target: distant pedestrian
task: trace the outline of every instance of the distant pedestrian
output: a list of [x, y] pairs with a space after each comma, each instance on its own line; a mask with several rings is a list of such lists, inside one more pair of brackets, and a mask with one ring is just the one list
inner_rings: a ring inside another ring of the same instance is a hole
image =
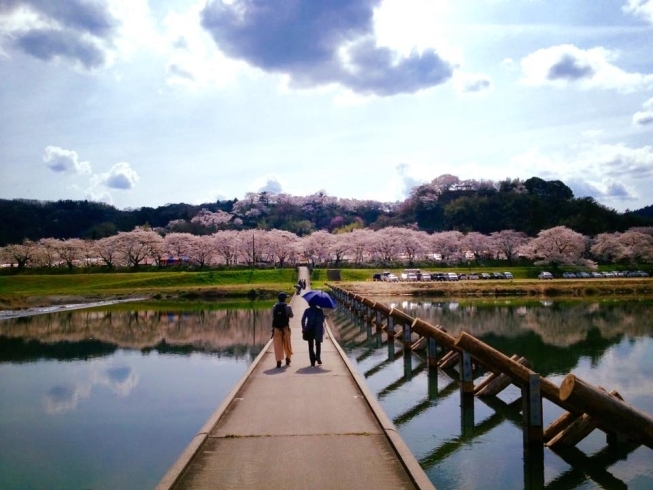
[[302, 289], [306, 289], [306, 280], [304, 279], [302, 279], [301, 282]]
[[281, 368], [282, 362], [285, 354], [285, 361], [286, 367], [290, 365], [293, 352], [291, 342], [291, 333], [288, 320], [294, 316], [291, 306], [285, 303], [288, 296], [285, 292], [278, 293], [278, 301], [273, 307], [273, 325], [272, 332], [273, 344], [277, 368]]
[[296, 294], [299, 295], [301, 293], [302, 287], [301, 283], [299, 280], [295, 286]]
[[321, 357], [321, 343], [323, 342], [324, 330], [324, 314], [323, 310], [315, 305], [309, 304], [309, 307], [304, 311], [301, 322], [302, 328], [303, 339], [308, 341], [309, 355], [311, 366], [315, 366], [316, 361], [320, 365], [322, 364]]

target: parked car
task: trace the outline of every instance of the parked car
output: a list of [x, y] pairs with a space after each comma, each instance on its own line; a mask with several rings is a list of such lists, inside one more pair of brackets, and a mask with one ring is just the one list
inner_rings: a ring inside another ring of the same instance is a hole
[[593, 271], [595, 272], [591, 272], [590, 275], [593, 278], [603, 278], [603, 274], [600, 272], [599, 272]]
[[383, 279], [383, 274], [381, 273], [374, 273], [373, 276], [373, 281], [382, 281]]
[[547, 280], [548, 279], [553, 279], [553, 277], [552, 273], [545, 271], [541, 272], [540, 273], [538, 276], [539, 279]]
[[450, 281], [458, 281], [459, 279], [458, 275], [457, 274], [453, 272], [449, 272], [448, 274], [447, 272], [447, 280]]
[[385, 278], [384, 280], [388, 282], [398, 282], [399, 280], [398, 276], [392, 273], [390, 273], [386, 276], [384, 276]]
[[493, 272], [491, 275], [492, 279], [505, 279], [505, 277], [503, 273], [499, 272]]
[[431, 281], [431, 274], [429, 273], [422, 273], [421, 276], [421, 281]]
[[570, 279], [575, 278], [577, 277], [575, 273], [571, 272], [564, 272], [562, 276], [563, 278]]
[[473, 272], [469, 274], [468, 279], [472, 280], [476, 280], [480, 279], [480, 277], [478, 273]]
[[505, 279], [514, 279], [514, 277], [511, 272], [504, 272], [503, 274]]
[[445, 274], [443, 273], [436, 273], [432, 275], [432, 280], [437, 281], [444, 281], [448, 280]]
[[639, 270], [641, 271], [636, 271], [638, 276], [641, 277], [649, 277], [649, 274], [647, 272], [643, 271]]
[[491, 279], [491, 277], [489, 273], [483, 273], [485, 272], [481, 273], [480, 274], [480, 279], [486, 280]]
[[576, 277], [579, 278], [590, 278], [591, 276], [590, 274], [584, 271], [580, 271], [576, 273]]

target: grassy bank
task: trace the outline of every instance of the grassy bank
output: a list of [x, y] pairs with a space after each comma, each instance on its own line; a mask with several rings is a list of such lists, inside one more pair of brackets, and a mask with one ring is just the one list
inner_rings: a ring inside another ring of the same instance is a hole
[[[174, 271], [148, 272], [68, 274], [47, 275], [21, 274], [0, 276], [0, 309], [16, 309], [65, 303], [139, 297], [162, 301], [173, 300], [213, 300], [219, 298], [274, 298], [279, 291], [293, 292], [293, 286], [297, 280], [297, 272], [293, 269], [245, 270], [193, 272]], [[406, 283], [394, 283], [372, 282], [370, 269], [341, 269], [339, 281], [327, 279], [327, 270], [315, 269], [311, 277], [312, 287], [316, 289], [324, 288], [326, 283], [336, 284], [343, 288], [365, 296], [398, 295], [455, 297], [512, 296], [573, 297], [606, 295], [627, 296], [653, 296], [653, 278], [622, 278], [542, 281], [528, 278], [532, 272], [528, 270], [515, 271], [515, 280]]]

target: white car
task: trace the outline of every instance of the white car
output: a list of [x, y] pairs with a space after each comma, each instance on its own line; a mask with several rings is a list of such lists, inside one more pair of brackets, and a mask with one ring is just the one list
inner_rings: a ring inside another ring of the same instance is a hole
[[541, 272], [538, 276], [539, 279], [543, 279], [545, 280], [549, 279], [553, 279], [553, 275], [549, 272], [543, 271], [545, 272]]
[[398, 282], [399, 280], [397, 276], [395, 274], [391, 273], [387, 275], [386, 275], [384, 280], [390, 282]]
[[504, 272], [503, 274], [506, 279], [514, 279], [514, 278], [511, 272]]

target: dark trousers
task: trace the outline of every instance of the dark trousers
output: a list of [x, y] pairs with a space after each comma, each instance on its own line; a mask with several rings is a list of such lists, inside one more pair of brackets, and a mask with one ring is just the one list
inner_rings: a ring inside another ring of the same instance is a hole
[[315, 362], [321, 360], [321, 342], [316, 342], [315, 339], [310, 339], [306, 342], [308, 342], [309, 352], [309, 356], [311, 365], [315, 365]]

